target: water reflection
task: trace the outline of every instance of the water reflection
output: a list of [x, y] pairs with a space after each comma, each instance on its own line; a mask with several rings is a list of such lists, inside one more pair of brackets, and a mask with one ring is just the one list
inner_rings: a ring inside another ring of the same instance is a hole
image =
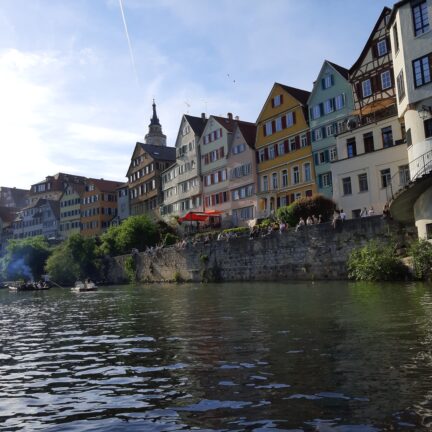
[[0, 430], [99, 431], [243, 430], [340, 431], [429, 430], [432, 426], [432, 291], [430, 285], [330, 283], [286, 283], [121, 287], [106, 287], [96, 292], [78, 293], [57, 289], [44, 292], [12, 293], [0, 290]]

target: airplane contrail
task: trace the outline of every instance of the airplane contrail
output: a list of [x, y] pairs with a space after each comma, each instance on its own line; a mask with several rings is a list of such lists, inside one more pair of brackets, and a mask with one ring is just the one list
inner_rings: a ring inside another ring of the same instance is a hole
[[119, 0], [119, 4], [121, 12], [124, 28], [128, 44], [130, 55], [131, 60], [133, 69], [138, 86], [139, 84], [138, 74], [137, 71], [135, 61], [132, 48], [128, 30], [124, 13], [123, 5], [122, 0]]

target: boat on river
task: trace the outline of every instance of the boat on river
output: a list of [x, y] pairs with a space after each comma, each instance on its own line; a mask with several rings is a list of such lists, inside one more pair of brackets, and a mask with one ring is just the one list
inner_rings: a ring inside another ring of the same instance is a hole
[[81, 281], [77, 281], [76, 280], [75, 285], [71, 290], [75, 292], [79, 292], [94, 291], [98, 289], [97, 285], [93, 282], [89, 280], [87, 280], [83, 282]]
[[13, 282], [15, 283], [11, 283], [8, 287], [9, 291], [17, 292], [18, 291], [37, 291], [46, 290], [50, 289], [50, 285], [48, 283], [44, 282]]

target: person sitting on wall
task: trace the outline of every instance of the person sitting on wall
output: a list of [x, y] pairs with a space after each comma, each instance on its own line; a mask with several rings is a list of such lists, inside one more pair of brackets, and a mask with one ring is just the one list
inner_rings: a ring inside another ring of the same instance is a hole
[[323, 218], [321, 214], [318, 216], [318, 220], [317, 223], [319, 224], [323, 223]]
[[301, 216], [295, 230], [296, 232], [301, 228], [305, 226], [305, 222], [303, 218]]
[[364, 207], [361, 212], [360, 215], [360, 217], [366, 217], [368, 216], [368, 212], [366, 208], [367, 207]]
[[282, 234], [286, 229], [286, 225], [284, 221], [281, 221], [279, 225], [279, 233]]
[[387, 202], [384, 206], [382, 217], [384, 219], [392, 219], [388, 203]]
[[368, 211], [368, 216], [373, 216], [374, 214], [374, 210], [372, 206], [371, 206]]
[[308, 216], [306, 220], [306, 225], [312, 225], [314, 224], [313, 219], [311, 216]]
[[333, 216], [332, 225], [335, 230], [341, 221], [341, 217], [340, 212], [341, 211], [337, 210], [336, 209]]
[[342, 222], [346, 220], [347, 216], [343, 209], [341, 209], [340, 212], [340, 217]]

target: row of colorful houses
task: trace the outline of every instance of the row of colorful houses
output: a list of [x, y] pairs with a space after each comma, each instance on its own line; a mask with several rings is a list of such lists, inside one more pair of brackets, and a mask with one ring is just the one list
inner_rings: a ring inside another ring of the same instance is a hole
[[[325, 59], [310, 92], [280, 83], [274, 83], [255, 121], [249, 122], [227, 113], [227, 117], [183, 114], [174, 147], [168, 147], [153, 101], [153, 113], [144, 143], [136, 142], [126, 176], [126, 183], [84, 178], [60, 173], [31, 187], [26, 208], [20, 209], [9, 228], [9, 237], [20, 238], [39, 233], [52, 237], [65, 238], [73, 232], [80, 232], [88, 236], [98, 235], [111, 225], [119, 223], [131, 215], [145, 214], [170, 220], [183, 217], [192, 211], [218, 215], [224, 226], [246, 225], [270, 216], [280, 207], [288, 205], [298, 199], [319, 193], [335, 200], [350, 218], [358, 217], [363, 208], [374, 208], [378, 214], [387, 203], [397, 203], [397, 193], [430, 172], [432, 160], [432, 37], [430, 26], [432, 15], [432, 0], [404, 0], [382, 10], [357, 60], [349, 69]], [[422, 187], [418, 193], [409, 195], [410, 209], [401, 210], [402, 205], [395, 205], [394, 210], [404, 222], [416, 222], [421, 237], [432, 237], [431, 189]], [[49, 229], [57, 224], [57, 235]]]

